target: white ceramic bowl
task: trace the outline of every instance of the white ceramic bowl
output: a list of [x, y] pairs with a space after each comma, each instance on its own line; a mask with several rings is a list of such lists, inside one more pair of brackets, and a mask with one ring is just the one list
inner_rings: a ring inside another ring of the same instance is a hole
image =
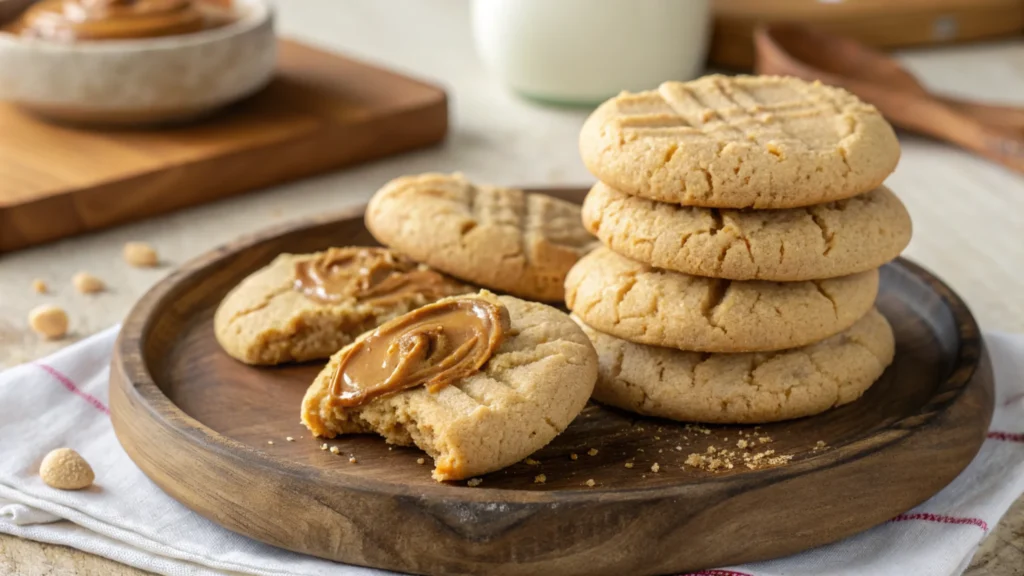
[[234, 0], [236, 20], [225, 26], [185, 35], [125, 40], [106, 40], [68, 43], [22, 37], [0, 31], [0, 100], [9, 101], [50, 119], [84, 124], [131, 125], [176, 122], [197, 117], [256, 92], [270, 80], [275, 65], [276, 43], [273, 31], [273, 11], [265, 0]]

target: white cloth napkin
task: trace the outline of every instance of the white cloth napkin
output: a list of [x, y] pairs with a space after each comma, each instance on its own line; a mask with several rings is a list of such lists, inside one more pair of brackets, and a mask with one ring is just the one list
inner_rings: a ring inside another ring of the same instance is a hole
[[[232, 573], [263, 575], [368, 575], [388, 572], [339, 564], [278, 549], [232, 533], [197, 515], [163, 493], [128, 458], [114, 436], [107, 406], [108, 365], [117, 330], [110, 329], [38, 362], [22, 365], [0, 373], [0, 532], [39, 541], [66, 545], [151, 571], [175, 576]], [[696, 573], [702, 576], [899, 575], [955, 575], [964, 571], [979, 543], [993, 529], [1010, 505], [1024, 492], [1024, 335], [986, 334], [997, 378], [997, 405], [989, 438], [974, 461], [954, 482], [926, 503], [884, 524], [846, 540], [784, 559]], [[48, 488], [37, 475], [40, 461], [49, 450], [69, 446], [83, 455], [96, 471], [96, 484], [86, 491], [68, 492]]]

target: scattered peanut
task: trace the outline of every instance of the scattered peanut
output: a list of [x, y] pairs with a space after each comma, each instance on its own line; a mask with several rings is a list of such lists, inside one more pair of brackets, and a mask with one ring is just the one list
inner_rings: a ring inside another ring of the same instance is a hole
[[68, 328], [68, 317], [65, 311], [61, 308], [54, 305], [46, 304], [37, 307], [30, 311], [28, 319], [30, 327], [38, 334], [49, 340], [59, 339], [66, 335]]
[[39, 474], [43, 481], [51, 487], [64, 490], [77, 490], [89, 487], [93, 482], [95, 478], [93, 470], [85, 459], [75, 451], [69, 448], [60, 448], [52, 451], [45, 456], [40, 466]]
[[153, 267], [157, 266], [159, 261], [157, 253], [153, 247], [146, 243], [142, 242], [127, 242], [123, 248], [123, 257], [126, 262], [132, 266], [137, 267]]
[[467, 486], [472, 487], [476, 487], [482, 484], [483, 480], [480, 478], [472, 478], [467, 481]]
[[544, 484], [546, 481], [546, 475], [544, 474], [540, 474], [534, 477], [534, 483], [539, 484]]
[[593, 487], [597, 484], [596, 483], [593, 479], [589, 479], [584, 483], [589, 487]]
[[103, 281], [87, 272], [80, 271], [72, 278], [72, 282], [76, 290], [80, 293], [86, 294], [99, 292], [105, 290], [105, 285]]

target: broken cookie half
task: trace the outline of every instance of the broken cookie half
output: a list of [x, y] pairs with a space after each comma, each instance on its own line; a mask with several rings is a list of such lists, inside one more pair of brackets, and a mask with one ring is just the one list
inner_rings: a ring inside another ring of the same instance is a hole
[[391, 444], [418, 446], [434, 458], [433, 476], [437, 481], [462, 479], [511, 466], [542, 447], [563, 431], [587, 403], [597, 378], [597, 356], [587, 336], [567, 315], [549, 306], [482, 291], [478, 294], [447, 298], [400, 316], [365, 334], [333, 356], [305, 394], [300, 418], [316, 436], [327, 437], [353, 433], [379, 433]]
[[217, 309], [214, 319], [215, 335], [222, 348], [231, 356], [248, 364], [269, 365], [292, 361], [303, 361], [329, 357], [360, 334], [404, 313], [444, 297], [473, 291], [470, 287], [447, 276], [384, 248], [368, 247], [344, 247], [311, 254], [282, 254], [270, 264], [250, 275], [228, 294]]

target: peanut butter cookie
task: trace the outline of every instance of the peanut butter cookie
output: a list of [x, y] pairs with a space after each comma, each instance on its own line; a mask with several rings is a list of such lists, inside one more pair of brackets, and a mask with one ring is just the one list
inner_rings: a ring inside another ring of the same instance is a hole
[[702, 277], [658, 269], [633, 261], [606, 248], [599, 248], [581, 260], [569, 273], [566, 282], [566, 303], [573, 312], [593, 328], [633, 342], [703, 352], [746, 352], [779, 350], [803, 346], [831, 336], [849, 327], [872, 308], [878, 289], [878, 271], [874, 270], [833, 279], [800, 282], [734, 281]]
[[249, 276], [227, 295], [215, 312], [214, 327], [217, 340], [229, 355], [248, 364], [269, 365], [292, 361], [304, 361], [329, 357], [360, 334], [410, 310], [447, 296], [473, 291], [468, 286], [386, 249], [363, 247], [345, 247], [303, 255], [282, 254], [269, 265]]
[[893, 130], [877, 110], [844, 90], [787, 77], [712, 75], [689, 82], [665, 82], [655, 91], [620, 94], [601, 105], [587, 120], [580, 134], [580, 149], [584, 163], [597, 178], [624, 193], [684, 205], [724, 208], [795, 208], [847, 198], [877, 188], [894, 169], [899, 157], [899, 146]]
[[599, 182], [587, 196], [582, 211], [584, 225], [611, 249], [632, 259], [658, 267], [696, 275], [737, 280], [797, 281], [838, 277], [877, 268], [898, 256], [910, 241], [912, 227], [910, 217], [900, 200], [884, 186], [867, 193], [843, 200], [801, 208], [774, 210], [732, 210], [679, 206], [627, 195]]
[[581, 226], [579, 206], [541, 194], [527, 194], [520, 190], [471, 183], [461, 175], [425, 174], [395, 179], [378, 191], [369, 204], [365, 218], [367, 227], [379, 242], [448, 274], [483, 287], [529, 299], [545, 301], [562, 301], [565, 274], [580, 257], [596, 245], [596, 240]]
[[482, 292], [478, 295], [449, 298], [419, 309], [381, 326], [335, 354], [306, 392], [300, 418], [316, 436], [377, 432], [392, 444], [417, 446], [434, 458], [433, 477], [438, 481], [463, 479], [503, 468], [525, 458], [560, 434], [585, 406], [597, 378], [597, 356], [588, 338], [566, 314], [542, 304]]
[[709, 354], [631, 343], [580, 324], [597, 349], [600, 365], [598, 382], [593, 397], [597, 401], [641, 414], [678, 420], [714, 423], [762, 423], [809, 416], [856, 400], [879, 378], [894, 357], [894, 337], [888, 322], [877, 310], [871, 310], [846, 331], [805, 347], [769, 353]]

